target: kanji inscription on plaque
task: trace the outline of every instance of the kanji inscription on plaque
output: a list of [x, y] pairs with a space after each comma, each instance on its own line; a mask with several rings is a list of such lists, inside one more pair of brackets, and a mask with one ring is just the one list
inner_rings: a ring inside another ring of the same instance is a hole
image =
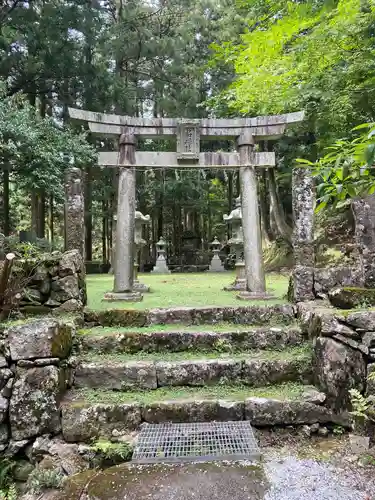
[[200, 146], [200, 125], [199, 120], [195, 121], [182, 121], [178, 123], [177, 128], [177, 158], [180, 160], [199, 160]]

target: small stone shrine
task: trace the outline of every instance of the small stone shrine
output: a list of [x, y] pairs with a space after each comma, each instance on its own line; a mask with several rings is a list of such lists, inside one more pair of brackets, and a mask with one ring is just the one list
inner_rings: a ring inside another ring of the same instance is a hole
[[150, 287], [140, 282], [138, 278], [138, 270], [139, 266], [138, 263], [138, 259], [141, 248], [146, 245], [146, 241], [142, 237], [142, 227], [145, 225], [150, 223], [150, 215], [145, 216], [139, 211], [135, 211], [135, 221], [134, 252], [135, 256], [134, 265], [134, 277], [133, 290], [141, 292], [150, 292]]
[[162, 236], [159, 241], [158, 241], [156, 245], [157, 251], [157, 258], [156, 263], [151, 273], [158, 274], [170, 274], [171, 271], [168, 268], [166, 260], [166, 248], [167, 244], [165, 240], [164, 240]]
[[228, 243], [235, 254], [236, 258], [235, 266], [236, 274], [235, 280], [231, 285], [224, 287], [224, 291], [246, 291], [246, 284], [245, 265], [243, 257], [244, 247], [242, 221], [242, 217], [241, 196], [236, 199], [236, 205], [234, 210], [228, 215], [223, 216], [224, 221], [232, 227], [232, 236], [229, 240]]
[[211, 246], [213, 250], [213, 255], [209, 269], [207, 272], [224, 272], [225, 270], [224, 265], [223, 265], [219, 255], [221, 247], [221, 244], [219, 240], [218, 240], [216, 236], [211, 244]]

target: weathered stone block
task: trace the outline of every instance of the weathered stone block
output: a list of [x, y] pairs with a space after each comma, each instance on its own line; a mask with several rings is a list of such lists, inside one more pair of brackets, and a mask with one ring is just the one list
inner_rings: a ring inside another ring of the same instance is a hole
[[14, 362], [23, 359], [50, 358], [54, 357], [65, 358], [69, 355], [72, 343], [72, 332], [73, 326], [68, 324], [64, 325], [53, 319], [38, 320], [22, 325], [9, 327], [5, 332], [8, 337], [11, 358]]
[[295, 266], [291, 274], [288, 291], [288, 299], [293, 302], [300, 302], [313, 300], [315, 298], [314, 291], [314, 268], [300, 265], [299, 266]]
[[375, 311], [366, 310], [364, 311], [358, 311], [350, 313], [346, 316], [345, 321], [347, 324], [356, 329], [360, 329], [363, 331], [375, 331]]
[[70, 442], [91, 442], [92, 440], [101, 438], [110, 439], [115, 431], [117, 435], [125, 435], [132, 431], [136, 430], [141, 424], [141, 411], [138, 405], [134, 404], [126, 404], [112, 405], [100, 404], [88, 406], [77, 402], [62, 405], [62, 431], [65, 441]]
[[74, 377], [74, 383], [76, 387], [85, 387], [117, 390], [140, 389], [157, 389], [156, 369], [153, 362], [124, 362], [104, 361], [102, 362], [81, 362], [76, 369]]
[[155, 423], [172, 422], [176, 423], [191, 422], [229, 421], [243, 420], [244, 406], [244, 402], [237, 402], [218, 400], [206, 400], [202, 401], [166, 401], [145, 405], [142, 412], [143, 420], [149, 423]]
[[77, 276], [67, 276], [52, 282], [51, 298], [59, 302], [65, 302], [71, 299], [80, 299], [80, 293]]
[[242, 361], [229, 360], [205, 360], [173, 362], [160, 362], [156, 363], [156, 369], [158, 384], [160, 386], [174, 386], [178, 385], [185, 386], [203, 386], [212, 382], [236, 382], [241, 377], [242, 367]]
[[330, 291], [328, 295], [329, 299], [333, 306], [338, 308], [345, 309], [352, 309], [360, 306], [364, 307], [373, 306], [375, 303], [375, 289], [370, 289], [355, 287], [340, 287], [334, 289]]
[[349, 389], [354, 389], [363, 390], [365, 385], [366, 367], [363, 355], [361, 352], [330, 338], [318, 337], [315, 342], [314, 353], [315, 376], [317, 385], [327, 396], [327, 403], [336, 410], [346, 409], [349, 405], [350, 401]]
[[253, 397], [245, 400], [245, 416], [246, 420], [250, 420], [252, 424], [256, 426], [294, 425], [335, 422], [343, 422], [342, 418], [335, 415], [327, 408], [304, 401], [280, 400]]
[[92, 323], [96, 325], [105, 326], [144, 327], [147, 322], [147, 312], [143, 311], [120, 309], [108, 309], [110, 310], [97, 311], [85, 310], [84, 315], [86, 323]]
[[375, 363], [370, 363], [372, 364], [367, 365], [367, 375], [368, 377], [366, 391], [367, 395], [374, 396], [375, 396]]
[[37, 367], [29, 369], [18, 368], [16, 374], [12, 396], [9, 407], [9, 418], [10, 422], [12, 439], [18, 441], [39, 435], [49, 433], [55, 434], [59, 433], [61, 429], [60, 420], [59, 401], [62, 387], [62, 378], [61, 373], [57, 367], [53, 366], [47, 366], [45, 367]]
[[78, 250], [70, 250], [62, 254], [58, 264], [58, 273], [61, 278], [68, 276], [72, 276], [78, 273], [84, 273], [84, 262], [82, 256]]
[[311, 356], [307, 356], [294, 359], [295, 360], [270, 360], [262, 359], [258, 360], [254, 359], [245, 360], [243, 366], [242, 379], [245, 384], [257, 387], [262, 387], [274, 383], [278, 383], [290, 381], [294, 381], [307, 382], [311, 381], [312, 375]]
[[360, 258], [361, 268], [364, 279], [363, 286], [371, 288], [375, 287], [375, 195], [374, 194], [361, 198], [352, 200], [352, 207], [355, 223], [355, 238]]
[[363, 276], [360, 269], [358, 267], [342, 266], [335, 266], [337, 267], [321, 268], [316, 268], [314, 274], [314, 288], [316, 296], [326, 296], [330, 290], [339, 287], [359, 287], [363, 286]]
[[53, 310], [54, 315], [58, 314], [62, 314], [71, 313], [82, 311], [84, 306], [81, 300], [75, 299], [71, 299], [63, 303]]

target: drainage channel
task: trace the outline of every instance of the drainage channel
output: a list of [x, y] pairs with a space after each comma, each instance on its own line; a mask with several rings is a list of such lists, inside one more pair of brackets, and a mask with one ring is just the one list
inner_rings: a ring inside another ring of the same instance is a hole
[[218, 461], [253, 460], [259, 459], [261, 454], [252, 429], [250, 422], [246, 421], [230, 422], [188, 423], [176, 424], [172, 423], [158, 424], [145, 424], [138, 437], [138, 441], [133, 454], [132, 462], [145, 464], [160, 463], [169, 463]]

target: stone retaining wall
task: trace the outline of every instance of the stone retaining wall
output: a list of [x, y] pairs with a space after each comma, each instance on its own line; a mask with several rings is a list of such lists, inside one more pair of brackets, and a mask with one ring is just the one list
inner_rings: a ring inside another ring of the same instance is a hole
[[80, 253], [76, 250], [72, 250], [64, 253], [54, 252], [51, 254], [46, 254], [40, 258], [16, 261], [14, 268], [14, 274], [17, 279], [27, 282], [20, 300], [20, 311], [29, 314], [47, 314], [51, 312], [60, 313], [82, 311], [87, 301], [85, 277], [85, 267]]
[[356, 266], [340, 266], [325, 268], [314, 268], [312, 272], [313, 285], [312, 283], [313, 296], [306, 294], [301, 298], [295, 292], [296, 281], [304, 281], [305, 277], [306, 276], [311, 274], [311, 267], [298, 266], [298, 269], [293, 271], [289, 284], [288, 299], [293, 302], [311, 300], [315, 298], [321, 299], [328, 297], [328, 292], [337, 287], [345, 286], [362, 287], [364, 286], [364, 280], [362, 271], [360, 265]]
[[50, 318], [31, 322], [26, 324], [16, 324], [3, 327], [1, 333], [0, 358], [0, 450], [7, 455], [13, 455], [28, 445], [29, 442], [38, 436], [46, 434], [57, 434], [61, 431], [60, 404], [61, 399], [66, 389], [69, 385], [69, 371], [66, 362], [71, 353], [75, 328], [73, 323], [66, 320]]
[[375, 310], [341, 311], [314, 302], [298, 303], [298, 315], [301, 321], [304, 333], [312, 339], [314, 347], [315, 385], [326, 394], [328, 404], [337, 411], [348, 406], [350, 397], [349, 390], [355, 389], [375, 396], [375, 388], [366, 382], [367, 375], [375, 369]]

